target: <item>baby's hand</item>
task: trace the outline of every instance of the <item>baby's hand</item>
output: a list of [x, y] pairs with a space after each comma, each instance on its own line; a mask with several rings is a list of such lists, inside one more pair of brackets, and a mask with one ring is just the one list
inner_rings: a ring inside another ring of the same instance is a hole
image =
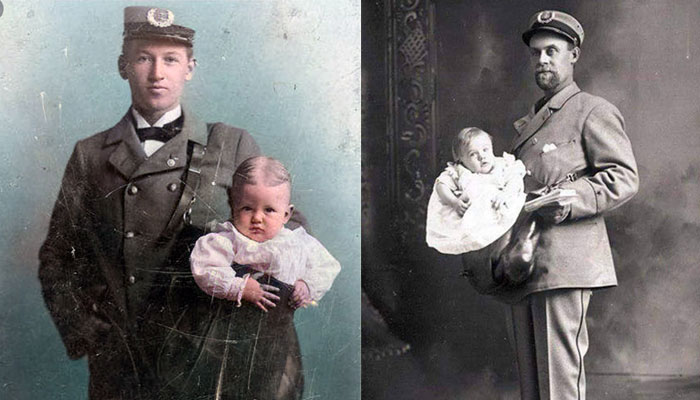
[[270, 285], [258, 283], [255, 279], [249, 278], [243, 290], [242, 298], [247, 301], [255, 305], [267, 313], [267, 308], [264, 306], [272, 307], [276, 306], [275, 302], [280, 300], [280, 298], [272, 292], [278, 292], [279, 288]]
[[466, 196], [462, 196], [462, 198], [457, 198], [452, 205], [453, 207], [460, 217], [463, 216], [467, 209], [470, 207], [471, 203], [470, 199]]
[[294, 285], [294, 289], [289, 301], [289, 306], [294, 309], [305, 306], [311, 302], [310, 291], [307, 284], [302, 280], [297, 280]]
[[498, 211], [502, 208], [507, 208], [507, 197], [504, 192], [499, 192], [494, 198], [492, 201], [492, 206], [494, 210]]

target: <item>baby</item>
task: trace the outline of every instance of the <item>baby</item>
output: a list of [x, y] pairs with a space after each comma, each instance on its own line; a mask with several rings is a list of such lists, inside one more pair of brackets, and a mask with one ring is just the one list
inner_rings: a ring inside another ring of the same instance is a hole
[[238, 277], [231, 264], [245, 265], [294, 287], [289, 305], [295, 309], [317, 301], [329, 290], [340, 269], [340, 265], [322, 245], [301, 227], [291, 231], [283, 226], [293, 213], [293, 207], [290, 203], [291, 185], [289, 172], [279, 161], [269, 157], [260, 156], [246, 159], [236, 170], [231, 188], [228, 193], [232, 216], [232, 220], [218, 225], [216, 231], [198, 239], [190, 257], [192, 273], [197, 284], [208, 295], [237, 302], [240, 307], [241, 299], [251, 303], [265, 311], [280, 298], [275, 294], [279, 289], [273, 286], [259, 283], [248, 274]]
[[445, 254], [459, 254], [484, 248], [504, 234], [515, 222], [525, 200], [523, 189], [523, 178], [526, 172], [523, 163], [505, 152], [502, 157], [494, 156], [491, 136], [480, 128], [470, 127], [459, 132], [452, 144], [453, 163], [448, 162], [447, 166], [437, 179], [427, 208], [426, 239], [428, 245]]

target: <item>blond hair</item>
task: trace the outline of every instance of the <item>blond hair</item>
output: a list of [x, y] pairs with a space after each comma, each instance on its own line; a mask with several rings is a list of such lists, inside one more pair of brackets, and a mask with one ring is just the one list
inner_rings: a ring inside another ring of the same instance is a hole
[[284, 184], [288, 185], [291, 195], [291, 177], [288, 171], [280, 161], [274, 158], [263, 156], [256, 156], [247, 159], [240, 164], [233, 175], [231, 188], [228, 191], [229, 204], [234, 204], [240, 194], [244, 185], [254, 185], [261, 184], [265, 186], [276, 186]]

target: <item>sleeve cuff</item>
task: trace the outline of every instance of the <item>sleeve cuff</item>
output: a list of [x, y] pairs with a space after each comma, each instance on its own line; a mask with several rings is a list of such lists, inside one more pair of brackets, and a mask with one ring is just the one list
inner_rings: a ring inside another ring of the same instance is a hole
[[562, 184], [560, 188], [567, 189], [572, 189], [576, 191], [577, 197], [571, 204], [571, 209], [569, 219], [575, 220], [597, 214], [598, 212], [598, 201], [595, 189], [587, 179], [583, 178], [573, 182]]
[[243, 276], [240, 284], [238, 287], [238, 293], [236, 297], [236, 307], [241, 307], [241, 301], [243, 296], [244, 290], [249, 278], [250, 278], [250, 274], [248, 273]]

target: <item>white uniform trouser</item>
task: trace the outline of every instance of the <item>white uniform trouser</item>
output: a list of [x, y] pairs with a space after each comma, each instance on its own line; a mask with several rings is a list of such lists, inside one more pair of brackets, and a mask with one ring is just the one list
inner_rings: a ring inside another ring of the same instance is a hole
[[560, 289], [540, 292], [529, 295], [511, 307], [510, 314], [511, 337], [516, 352], [522, 400], [585, 400], [585, 373], [583, 360], [589, 346], [587, 329], [585, 320], [591, 293], [591, 289]]

